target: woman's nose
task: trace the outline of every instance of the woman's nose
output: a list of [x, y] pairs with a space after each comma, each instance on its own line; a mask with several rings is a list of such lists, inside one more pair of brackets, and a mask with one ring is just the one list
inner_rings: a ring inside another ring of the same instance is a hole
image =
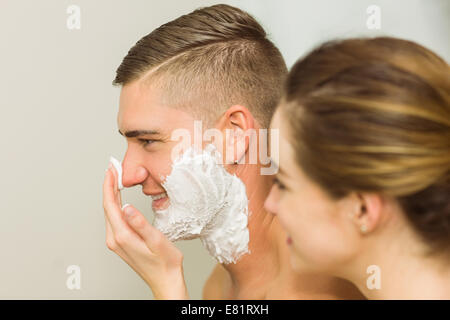
[[277, 214], [278, 201], [278, 197], [276, 187], [276, 185], [273, 185], [269, 193], [269, 194], [264, 203], [264, 208], [271, 213], [275, 215]]

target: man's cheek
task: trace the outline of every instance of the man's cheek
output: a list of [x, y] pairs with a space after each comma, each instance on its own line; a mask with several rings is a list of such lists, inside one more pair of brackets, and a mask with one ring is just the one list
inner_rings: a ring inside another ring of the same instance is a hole
[[149, 157], [145, 159], [146, 167], [152, 177], [157, 183], [162, 184], [167, 176], [170, 175], [171, 171], [172, 161], [167, 157], [158, 157], [154, 156], [156, 157]]

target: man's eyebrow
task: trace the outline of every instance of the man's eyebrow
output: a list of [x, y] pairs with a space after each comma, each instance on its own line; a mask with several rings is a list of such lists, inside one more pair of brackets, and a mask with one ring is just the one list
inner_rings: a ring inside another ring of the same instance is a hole
[[118, 132], [123, 136], [130, 138], [136, 137], [144, 135], [158, 135], [161, 133], [157, 130], [135, 130], [127, 131], [124, 133], [121, 132], [119, 128]]

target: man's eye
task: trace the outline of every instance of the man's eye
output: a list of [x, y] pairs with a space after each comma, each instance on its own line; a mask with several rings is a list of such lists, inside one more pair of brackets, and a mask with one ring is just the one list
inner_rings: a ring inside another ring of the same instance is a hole
[[155, 142], [155, 140], [147, 139], [138, 139], [142, 146], [144, 146], [144, 147], [151, 144], [151, 143]]

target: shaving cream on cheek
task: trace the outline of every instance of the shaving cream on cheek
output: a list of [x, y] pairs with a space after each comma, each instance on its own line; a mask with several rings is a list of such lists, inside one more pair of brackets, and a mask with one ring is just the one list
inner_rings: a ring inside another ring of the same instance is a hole
[[155, 210], [154, 226], [162, 232], [172, 241], [199, 238], [211, 255], [215, 257], [220, 263], [235, 263], [243, 254], [248, 253], [249, 233], [247, 226], [248, 222], [248, 202], [245, 185], [237, 176], [229, 174], [219, 162], [220, 156], [214, 145], [210, 144], [201, 152], [195, 152], [192, 147], [185, 151], [181, 157], [173, 162], [171, 174], [165, 178], [162, 184], [166, 191], [170, 201], [169, 207], [162, 210]]

